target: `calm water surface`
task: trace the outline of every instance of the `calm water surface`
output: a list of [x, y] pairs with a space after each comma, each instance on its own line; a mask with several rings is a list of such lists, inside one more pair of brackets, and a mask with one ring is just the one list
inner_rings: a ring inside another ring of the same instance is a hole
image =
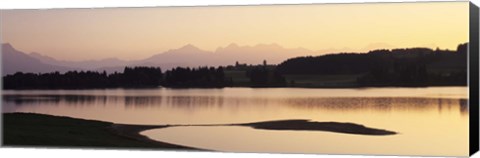
[[188, 89], [153, 89], [131, 90], [120, 89], [104, 90], [52, 90], [30, 91], [3, 91], [2, 107], [4, 112], [30, 112], [131, 124], [200, 124], [241, 123], [287, 119], [306, 119], [317, 121], [351, 122], [371, 127], [400, 132], [396, 135], [386, 136], [370, 136], [312, 131], [286, 131], [258, 130], [247, 127], [222, 126], [212, 127], [175, 127], [149, 130], [141, 133], [151, 138], [161, 141], [206, 149], [225, 151], [254, 152], [309, 153], [368, 154], [382, 154], [464, 156], [468, 154], [468, 87], [432, 87], [430, 88], [378, 88], [356, 89], [315, 89], [293, 88], [260, 88]]

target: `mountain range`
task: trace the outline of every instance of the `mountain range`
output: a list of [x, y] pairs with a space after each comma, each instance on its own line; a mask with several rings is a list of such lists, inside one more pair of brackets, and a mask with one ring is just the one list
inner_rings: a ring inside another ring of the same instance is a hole
[[145, 59], [128, 61], [115, 58], [111, 58], [95, 60], [77, 61], [71, 61], [61, 60], [35, 52], [28, 53], [15, 49], [9, 42], [2, 45], [2, 62], [3, 70], [2, 75], [12, 74], [16, 72], [23, 72], [42, 73], [58, 71], [63, 72], [75, 70], [107, 71], [109, 74], [116, 71], [121, 72], [125, 66], [155, 66], [164, 69], [170, 69], [178, 66], [187, 67], [232, 65], [236, 63], [259, 64], [265, 60], [270, 64], [278, 64], [287, 59], [299, 56], [304, 56], [310, 54], [319, 54], [317, 52], [301, 48], [288, 49], [276, 44], [260, 44], [253, 46], [240, 46], [233, 43], [225, 47], [220, 47], [213, 51], [208, 51], [200, 49], [191, 44], [189, 44], [177, 49], [173, 49], [160, 53], [154, 55]]
[[49, 63], [45, 63], [38, 59], [23, 52], [14, 49], [12, 45], [8, 44], [2, 44], [2, 71], [2, 75], [11, 74], [18, 72], [26, 72], [41, 73], [55, 71], [64, 72], [69, 70], [73, 70], [73, 68], [59, 65], [54, 65]]

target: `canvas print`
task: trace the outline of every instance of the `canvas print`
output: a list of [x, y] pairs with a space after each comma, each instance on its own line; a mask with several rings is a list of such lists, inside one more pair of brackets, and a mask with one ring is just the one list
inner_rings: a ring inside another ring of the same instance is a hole
[[229, 6], [71, 9], [15, 10], [1, 10], [1, 27], [3, 145], [15, 147], [48, 147], [180, 150], [238, 152], [332, 154], [414, 155], [429, 156], [469, 156], [469, 106], [468, 95], [469, 2], [424, 2], [419, 3], [377, 3]]

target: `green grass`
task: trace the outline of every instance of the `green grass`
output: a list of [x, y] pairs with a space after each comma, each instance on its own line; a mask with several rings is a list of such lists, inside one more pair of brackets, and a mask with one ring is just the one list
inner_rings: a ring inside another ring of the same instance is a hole
[[10, 146], [39, 146], [62, 147], [88, 147], [121, 148], [175, 148], [168, 144], [164, 145], [156, 143], [145, 142], [120, 136], [112, 133], [108, 128], [113, 123], [100, 121], [86, 120], [38, 114], [16, 113], [9, 113], [7, 114], [3, 114], [3, 145]]

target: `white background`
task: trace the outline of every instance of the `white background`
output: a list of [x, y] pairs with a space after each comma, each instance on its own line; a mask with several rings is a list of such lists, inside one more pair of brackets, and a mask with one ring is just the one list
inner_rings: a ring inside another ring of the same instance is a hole
[[[169, 151], [133, 150], [121, 150], [77, 149], [31, 148], [1, 148], [0, 153], [1, 157], [46, 157], [50, 158], [61, 157], [70, 157], [77, 158], [96, 157], [135, 158], [151, 157], [200, 158], [219, 158], [223, 157], [240, 158], [248, 157], [255, 158], [388, 158], [385, 156], [362, 156], [358, 155], [354, 156], [348, 155], [314, 155], [292, 154], [266, 154], [244, 153], [230, 153], [208, 152], [187, 152]], [[339, 3], [362, 2], [397, 2], [428, 1], [426, 0], [363, 0], [345, 0], [341, 1], [329, 0], [227, 0], [165, 0], [161, 1], [153, 0], [0, 0], [0, 9], [28, 9], [39, 8], [43, 9], [50, 8], [87, 8], [110, 7], [136, 7], [159, 6], [183, 6], [206, 5], [235, 5], [258, 4], [283, 4], [314, 3]], [[475, 4], [480, 5], [480, 0], [472, 0]], [[477, 153], [473, 158], [480, 158], [480, 154]], [[399, 156], [387, 156], [394, 158]], [[437, 1], [447, 1], [445, 0], [434, 0]]]

